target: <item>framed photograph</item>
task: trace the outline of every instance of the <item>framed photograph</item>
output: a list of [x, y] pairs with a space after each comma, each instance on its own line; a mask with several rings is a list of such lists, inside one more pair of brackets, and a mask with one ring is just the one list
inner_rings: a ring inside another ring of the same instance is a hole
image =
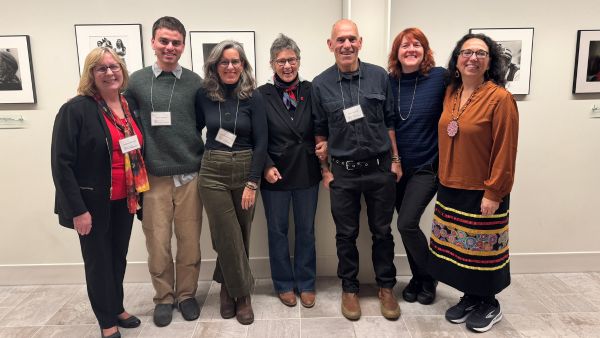
[[33, 72], [30, 43], [28, 35], [9, 35], [7, 36], [0, 36], [0, 104], [5, 103], [36, 103], [36, 97]]
[[111, 47], [124, 61], [130, 74], [135, 71], [144, 67], [141, 26], [140, 24], [76, 24], [75, 28], [76, 42], [80, 74], [83, 69], [85, 59], [87, 55], [93, 48], [100, 47]]
[[529, 94], [530, 90], [530, 84], [531, 70], [534, 28], [472, 28], [469, 33], [481, 33], [490, 37], [501, 45], [502, 51], [501, 57], [505, 64], [505, 77], [507, 81], [506, 88], [513, 94]]
[[242, 44], [249, 62], [252, 67], [254, 76], [256, 79], [255, 45], [255, 31], [190, 31], [190, 42], [192, 61], [192, 70], [204, 78], [205, 76], [203, 69], [204, 62], [208, 57], [213, 48], [220, 42], [224, 40], [234, 40]]
[[578, 30], [577, 37], [575, 64], [573, 87], [573, 94], [582, 93], [600, 93], [600, 30]]

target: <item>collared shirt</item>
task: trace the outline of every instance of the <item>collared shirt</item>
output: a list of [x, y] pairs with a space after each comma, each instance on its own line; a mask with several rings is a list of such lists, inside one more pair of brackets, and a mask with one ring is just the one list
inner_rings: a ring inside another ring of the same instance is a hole
[[[176, 68], [171, 72], [177, 79], [180, 79], [183, 71], [181, 65], [177, 64]], [[152, 66], [152, 70], [156, 78], [163, 72], [164, 72], [157, 63], [154, 63]]]
[[[179, 187], [184, 185], [192, 181], [198, 174], [197, 172], [192, 172], [194, 173], [189, 173], [178, 175], [171, 176], [173, 177], [175, 187]], [[155, 77], [157, 78], [164, 72], [156, 62], [152, 66], [152, 70]], [[176, 68], [171, 72], [178, 80], [180, 79], [183, 71], [181, 65], [177, 64]]]
[[[343, 159], [362, 160], [372, 158], [389, 151], [391, 147], [388, 130], [394, 130], [394, 119], [393, 96], [386, 71], [381, 67], [360, 61], [358, 71], [353, 73], [340, 73], [336, 64], [329, 68], [316, 77], [313, 82], [313, 111], [315, 123], [315, 135], [328, 137], [329, 152], [332, 156]], [[342, 110], [358, 104], [361, 106], [364, 117], [347, 123]]]

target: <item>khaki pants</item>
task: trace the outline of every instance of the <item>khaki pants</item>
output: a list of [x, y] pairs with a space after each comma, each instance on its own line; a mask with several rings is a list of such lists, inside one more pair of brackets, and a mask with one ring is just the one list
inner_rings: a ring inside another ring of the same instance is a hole
[[[173, 177], [169, 176], [160, 177], [148, 175], [151, 190], [144, 194], [143, 205], [143, 219], [142, 223], [148, 252], [148, 266], [154, 288], [156, 292], [154, 299], [155, 304], [168, 304], [194, 297], [197, 289], [201, 258], [200, 249], [200, 237], [202, 221], [202, 210], [203, 206], [197, 190], [197, 177], [183, 186], [175, 187]], [[174, 231], [177, 241], [177, 251], [174, 265], [170, 241]]]
[[207, 150], [204, 154], [198, 185], [200, 194], [205, 204], [210, 228], [213, 247], [218, 254], [217, 263], [213, 277], [214, 280], [225, 285], [230, 296], [235, 298], [249, 295], [254, 285], [254, 281], [249, 264], [249, 241], [251, 225], [254, 214], [254, 205], [248, 210], [243, 210], [241, 206], [242, 195], [250, 168], [252, 157], [252, 150], [231, 152], [212, 150]]

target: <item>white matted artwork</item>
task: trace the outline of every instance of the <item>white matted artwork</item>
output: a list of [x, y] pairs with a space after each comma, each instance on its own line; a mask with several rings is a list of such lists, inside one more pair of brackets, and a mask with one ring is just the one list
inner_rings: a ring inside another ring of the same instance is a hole
[[499, 44], [502, 50], [501, 58], [505, 63], [505, 79], [507, 80], [506, 87], [512, 94], [529, 94], [530, 90], [530, 82], [533, 44], [534, 28], [471, 28], [470, 33], [479, 33], [487, 35]]
[[255, 79], [256, 77], [255, 46], [255, 31], [190, 31], [190, 43], [192, 59], [192, 70], [204, 78], [205, 76], [203, 69], [204, 62], [208, 57], [213, 48], [220, 42], [224, 40], [233, 40], [239, 42], [242, 46], [252, 68]]
[[88, 54], [93, 48], [100, 47], [108, 47], [113, 49], [124, 61], [130, 74], [135, 71], [144, 67], [142, 47], [141, 24], [77, 24], [75, 27], [76, 40], [78, 57], [80, 74], [82, 73], [85, 59]]
[[573, 88], [572, 92], [575, 94], [580, 93], [600, 93], [600, 30], [578, 30], [577, 36], [577, 40]]
[[36, 103], [36, 97], [31, 54], [29, 39], [29, 35], [10, 35], [8, 36], [0, 36], [0, 104], [7, 103]]

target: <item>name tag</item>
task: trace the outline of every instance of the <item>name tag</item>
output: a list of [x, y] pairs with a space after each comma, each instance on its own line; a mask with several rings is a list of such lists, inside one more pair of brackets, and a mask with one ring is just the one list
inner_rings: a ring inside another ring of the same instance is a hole
[[355, 105], [355, 106], [347, 108], [343, 110], [344, 116], [347, 123], [363, 118], [364, 116], [362, 109], [360, 105]]
[[233, 145], [237, 136], [235, 134], [228, 131], [222, 128], [220, 128], [216, 136], [215, 140], [231, 148]]
[[120, 147], [123, 154], [127, 153], [133, 150], [140, 149], [141, 147], [137, 136], [133, 136], [127, 137], [120, 140], [119, 141]]
[[164, 112], [160, 112], [154, 111], [152, 112], [151, 113], [151, 126], [170, 126], [171, 124], [171, 113], [168, 111]]

